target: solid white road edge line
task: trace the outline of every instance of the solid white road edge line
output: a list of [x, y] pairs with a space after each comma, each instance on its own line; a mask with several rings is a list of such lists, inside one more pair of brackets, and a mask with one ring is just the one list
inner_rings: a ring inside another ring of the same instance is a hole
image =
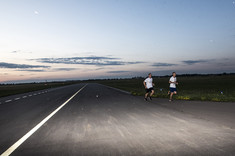
[[2, 152], [1, 156], [8, 156], [13, 152], [24, 142], [33, 134], [44, 124], [52, 117], [63, 107], [72, 99], [81, 91], [88, 85], [86, 85], [84, 86], [79, 90], [71, 97], [65, 102], [49, 115], [44, 119], [37, 125], [31, 130], [20, 139], [14, 144], [3, 153]]

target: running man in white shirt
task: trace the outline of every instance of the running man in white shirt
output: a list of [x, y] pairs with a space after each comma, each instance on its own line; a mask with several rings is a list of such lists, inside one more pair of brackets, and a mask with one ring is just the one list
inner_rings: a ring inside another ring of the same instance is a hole
[[173, 94], [177, 94], [176, 85], [178, 85], [178, 83], [176, 77], [176, 72], [174, 72], [173, 71], [172, 76], [169, 81], [170, 85], [170, 97], [169, 101], [172, 101], [172, 98]]
[[[146, 90], [145, 99], [146, 102], [147, 100], [148, 95], [151, 101], [152, 100], [152, 96], [154, 93], [154, 87], [153, 89], [154, 83], [153, 82], [152, 75], [150, 72], [148, 75], [148, 78], [145, 79], [143, 83]], [[150, 96], [149, 94], [150, 92]]]

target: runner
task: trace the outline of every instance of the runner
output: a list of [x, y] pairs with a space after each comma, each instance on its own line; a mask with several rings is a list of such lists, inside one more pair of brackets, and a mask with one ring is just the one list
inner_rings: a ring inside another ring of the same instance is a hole
[[[154, 83], [153, 82], [152, 75], [153, 74], [149, 73], [147, 78], [145, 79], [143, 83], [145, 87], [146, 91], [145, 98], [144, 98], [146, 102], [147, 100], [148, 95], [149, 97], [149, 99], [152, 100], [152, 96], [154, 93], [154, 87], [153, 89]], [[150, 96], [149, 94], [150, 92]]]
[[178, 85], [178, 83], [176, 77], [176, 72], [174, 72], [173, 71], [172, 76], [169, 81], [170, 85], [170, 91], [167, 93], [170, 94], [170, 98], [169, 100], [171, 103], [173, 95], [173, 94], [177, 94], [176, 85]]

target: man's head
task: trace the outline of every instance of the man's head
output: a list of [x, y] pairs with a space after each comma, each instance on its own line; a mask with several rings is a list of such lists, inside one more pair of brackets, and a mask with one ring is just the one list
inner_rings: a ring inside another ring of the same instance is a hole
[[176, 77], [176, 72], [174, 72], [172, 73], [173, 77]]
[[149, 72], [148, 77], [151, 78], [152, 76], [151, 72], [150, 74]]

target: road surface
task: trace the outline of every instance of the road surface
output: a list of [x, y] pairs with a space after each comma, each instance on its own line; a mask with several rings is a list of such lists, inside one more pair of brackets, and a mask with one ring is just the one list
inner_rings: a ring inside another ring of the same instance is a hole
[[145, 102], [142, 97], [137, 97], [106, 86], [90, 83], [92, 84], [81, 84], [73, 85], [18, 95], [0, 98], [0, 154], [5, 155], [11, 154], [12, 156], [25, 155], [23, 156], [42, 155], [115, 155], [201, 155], [235, 155], [235, 135], [234, 122], [235, 116], [234, 103], [224, 103], [177, 101], [170, 103], [165, 99], [153, 99], [153, 101]]

